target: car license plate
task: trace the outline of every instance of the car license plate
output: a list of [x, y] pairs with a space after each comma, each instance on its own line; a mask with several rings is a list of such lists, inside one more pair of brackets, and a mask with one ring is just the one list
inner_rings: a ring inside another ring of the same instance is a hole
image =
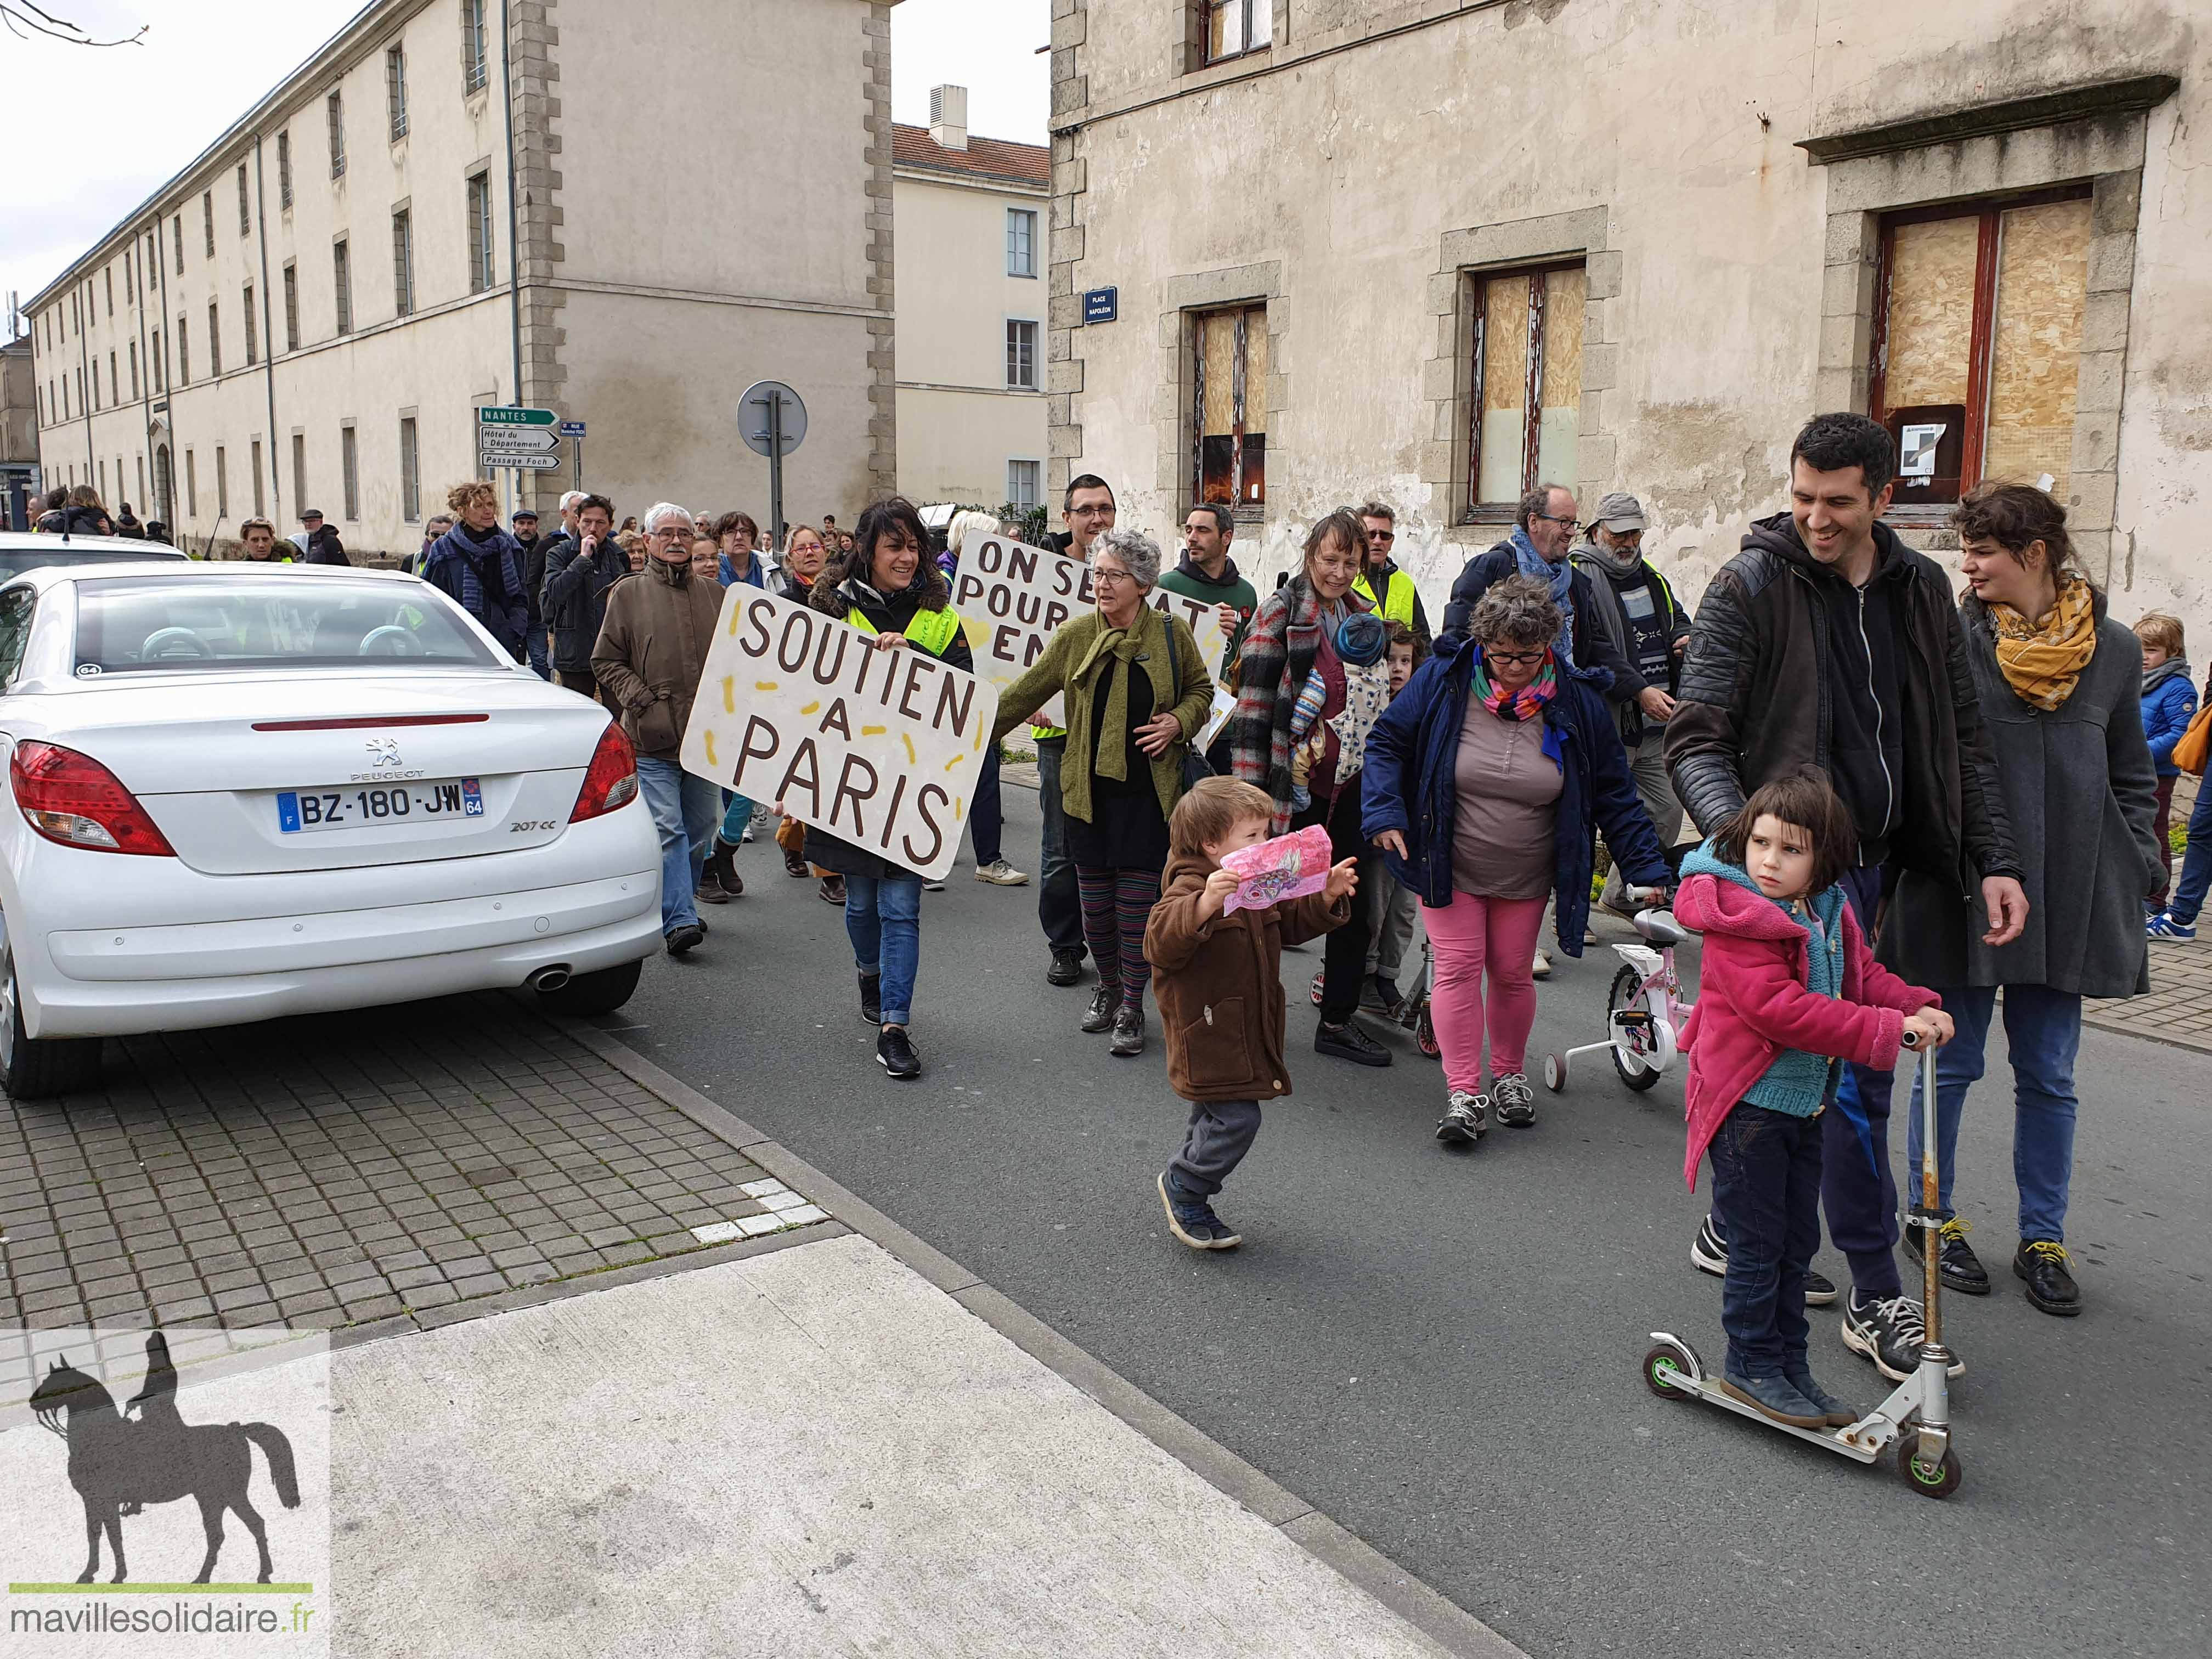
[[483, 805], [478, 778], [422, 781], [410, 785], [313, 791], [281, 791], [276, 797], [280, 830], [287, 834], [391, 823], [433, 823], [483, 816]]

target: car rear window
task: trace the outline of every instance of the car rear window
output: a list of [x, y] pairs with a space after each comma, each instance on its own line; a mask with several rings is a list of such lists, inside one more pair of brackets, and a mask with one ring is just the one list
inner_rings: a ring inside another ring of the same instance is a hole
[[149, 577], [77, 582], [76, 672], [80, 675], [139, 672], [234, 671], [242, 668], [377, 668], [501, 666], [502, 662], [439, 600], [418, 584], [335, 580], [291, 571], [268, 578], [194, 575], [179, 580]]

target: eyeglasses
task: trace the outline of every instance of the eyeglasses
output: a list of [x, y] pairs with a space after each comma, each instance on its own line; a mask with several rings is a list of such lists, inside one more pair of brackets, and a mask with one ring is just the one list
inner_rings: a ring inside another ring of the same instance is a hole
[[1549, 653], [1548, 649], [1528, 653], [1506, 653], [1484, 648], [1481, 659], [1487, 663], [1520, 666], [1532, 666], [1540, 664]]
[[1133, 574], [1124, 569], [1094, 568], [1091, 574], [1094, 586], [1115, 585], [1125, 582], [1133, 582], [1135, 579]]
[[1369, 543], [1382, 542], [1395, 542], [1395, 535], [1394, 531], [1370, 531], [1365, 533]]
[[1067, 509], [1070, 517], [1087, 518], [1111, 517], [1116, 511], [1114, 503], [1102, 504], [1089, 504]]
[[1540, 513], [1532, 514], [1532, 518], [1564, 525], [1572, 528], [1577, 522], [1571, 515], [1564, 517]]

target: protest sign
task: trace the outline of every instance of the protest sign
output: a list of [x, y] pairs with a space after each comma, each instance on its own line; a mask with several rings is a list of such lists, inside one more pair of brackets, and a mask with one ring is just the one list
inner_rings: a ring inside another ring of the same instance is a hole
[[824, 613], [743, 584], [728, 588], [680, 751], [684, 769], [765, 804], [931, 879], [945, 876], [957, 853], [998, 702], [994, 687], [914, 647], [876, 650], [874, 638]]
[[[1000, 694], [1034, 663], [1060, 625], [1093, 606], [1094, 597], [1086, 565], [1073, 557], [1001, 537], [986, 538], [964, 550], [952, 584], [952, 604], [962, 614], [979, 675]], [[1210, 673], [1218, 673], [1228, 644], [1213, 604], [1155, 587], [1148, 599], [1154, 608], [1182, 616], [1196, 637], [1201, 659]], [[1037, 713], [1036, 720], [1046, 725], [1061, 724], [1061, 702], [1056, 695]]]

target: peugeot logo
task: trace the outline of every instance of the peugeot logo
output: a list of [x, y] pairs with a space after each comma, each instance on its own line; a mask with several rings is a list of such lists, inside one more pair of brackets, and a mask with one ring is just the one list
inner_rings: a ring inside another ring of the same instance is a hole
[[365, 746], [372, 757], [371, 763], [372, 769], [388, 768], [400, 768], [404, 763], [394, 738], [385, 737], [368, 739]]

